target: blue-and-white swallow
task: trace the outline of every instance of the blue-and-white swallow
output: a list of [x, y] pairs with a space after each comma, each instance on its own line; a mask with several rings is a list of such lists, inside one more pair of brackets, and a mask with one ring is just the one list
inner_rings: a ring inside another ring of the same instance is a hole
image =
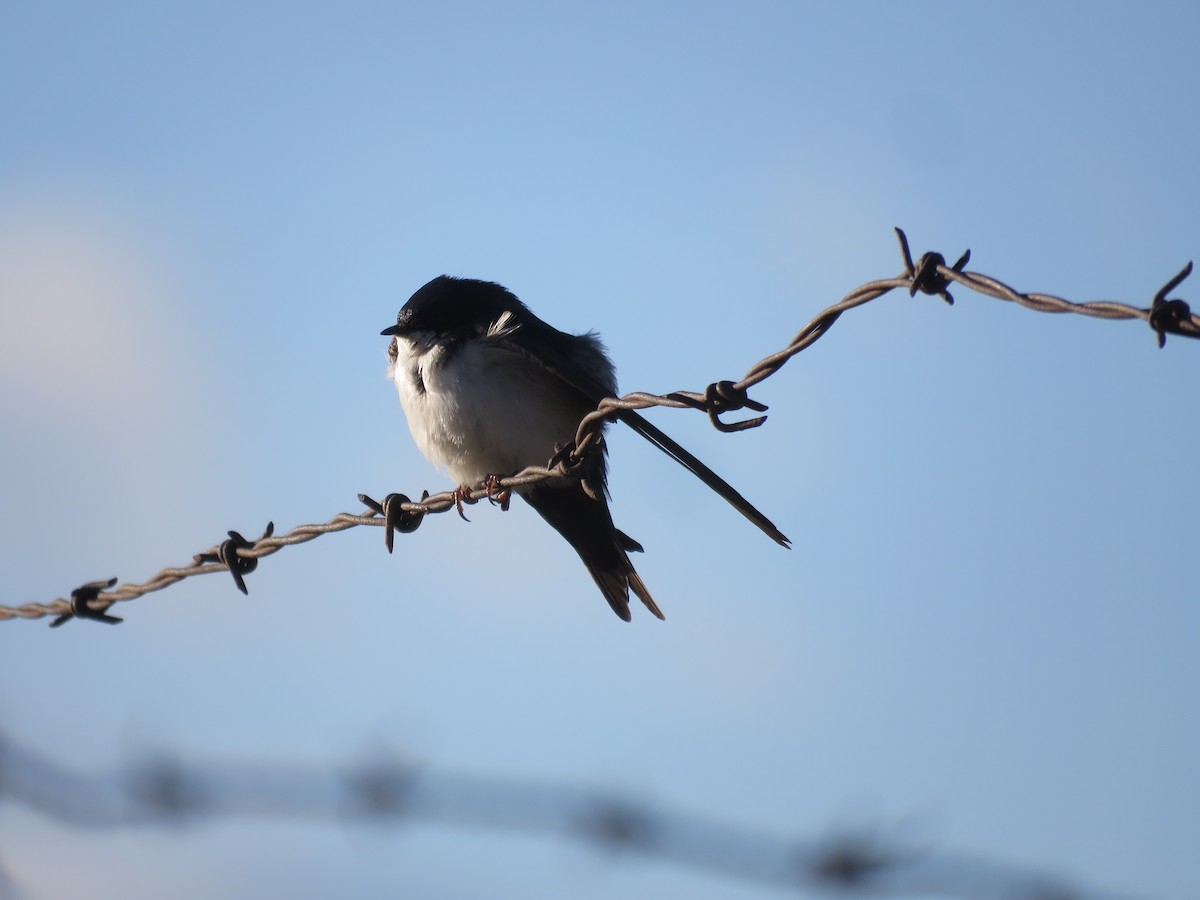
[[[465, 487], [513, 474], [531, 465], [545, 465], [558, 449], [574, 440], [579, 422], [605, 398], [618, 396], [614, 367], [596, 333], [573, 335], [557, 330], [533, 314], [513, 293], [496, 283], [440, 275], [415, 292], [399, 312], [396, 323], [380, 333], [390, 337], [390, 368], [413, 438], [425, 457]], [[590, 496], [577, 478], [554, 478], [514, 490], [573, 546], [617, 616], [630, 621], [629, 590], [660, 620], [663, 615], [631, 563], [628, 553], [644, 548], [614, 525], [607, 500], [606, 448], [586, 457], [581, 480], [591, 488]], [[723, 479], [635, 411], [621, 410], [612, 414], [688, 469], [782, 547], [791, 543], [765, 516]]]

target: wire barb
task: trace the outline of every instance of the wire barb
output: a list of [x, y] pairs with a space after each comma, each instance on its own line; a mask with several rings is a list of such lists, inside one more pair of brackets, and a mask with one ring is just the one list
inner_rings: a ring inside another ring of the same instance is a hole
[[268, 523], [260, 539], [253, 542], [249, 541], [238, 532], [232, 530], [228, 531], [229, 539], [221, 544], [215, 553], [210, 551], [194, 555], [194, 564], [220, 563], [228, 568], [237, 587], [245, 596], [249, 594], [243, 577], [253, 572], [258, 566], [258, 557], [243, 554], [239, 551], [253, 551], [260, 542], [272, 536], [274, 531], [274, 521]]
[[[903, 230], [897, 227], [894, 230], [899, 240], [907, 276], [911, 281], [909, 288], [909, 296], [913, 297], [918, 290], [926, 294], [940, 296], [949, 305], [953, 305], [954, 301], [948, 290], [950, 278], [941, 271], [946, 269], [945, 257], [939, 252], [925, 252], [914, 266], [907, 238]], [[967, 248], [950, 270], [960, 275], [970, 259], [970, 251]]]
[[1184, 268], [1157, 293], [1152, 302], [1149, 313], [1148, 322], [1151, 328], [1156, 332], [1158, 345], [1160, 349], [1165, 347], [1167, 333], [1200, 339], [1200, 333], [1191, 321], [1193, 318], [1189, 305], [1181, 299], [1167, 299], [1167, 295], [1177, 287], [1191, 274], [1193, 266], [1190, 260]]
[[202, 788], [195, 778], [176, 762], [168, 758], [147, 762], [131, 771], [127, 779], [127, 789], [131, 797], [150, 817], [168, 820], [181, 820], [204, 810], [204, 798]]
[[343, 777], [344, 784], [354, 798], [356, 808], [370, 817], [380, 817], [399, 818], [408, 812], [408, 805], [417, 776], [417, 771], [397, 764], [375, 764], [359, 772], [349, 772]]
[[844, 835], [830, 842], [815, 860], [801, 860], [801, 870], [807, 870], [816, 881], [825, 883], [834, 888], [851, 889], [862, 885], [886, 869], [914, 861], [917, 857], [915, 853], [903, 854], [895, 850], [888, 851], [881, 848], [878, 841], [867, 835]]
[[734, 433], [758, 427], [765, 423], [767, 416], [760, 416], [733, 423], [726, 423], [719, 418], [721, 414], [745, 408], [758, 412], [768, 411], [767, 405], [751, 399], [748, 395], [746, 385], [725, 380], [709, 384], [702, 397], [686, 392], [676, 392], [665, 396], [676, 399], [686, 406], [707, 412], [711, 424], [718, 430], [724, 433]]
[[612, 799], [598, 801], [593, 808], [584, 811], [578, 823], [578, 829], [584, 837], [590, 839], [611, 850], [617, 851], [632, 847], [647, 851], [654, 846], [655, 824], [652, 818], [633, 805]]
[[70, 611], [59, 616], [50, 623], [50, 627], [57, 628], [73, 618], [86, 619], [111, 624], [120, 624], [124, 619], [105, 612], [111, 605], [111, 601], [97, 608], [91, 605], [93, 601], [100, 600], [101, 591], [115, 586], [119, 578], [115, 577], [107, 580], [89, 582], [71, 591]]
[[[413, 504], [408, 496], [400, 493], [389, 493], [381, 504], [365, 494], [360, 493], [357, 498], [376, 513], [383, 516], [385, 523], [385, 543], [388, 553], [393, 553], [394, 532], [412, 533], [420, 526], [425, 510]], [[406, 508], [407, 504], [413, 509]]]
[[325, 523], [300, 525], [276, 538], [270, 525], [258, 541], [251, 543], [235, 532], [218, 547], [195, 556], [190, 566], [165, 568], [142, 584], [126, 584], [109, 593], [79, 594], [110, 583], [94, 583], [72, 592], [72, 599], [0, 607], [0, 620], [56, 616], [54, 627], [74, 617], [114, 623], [121, 620], [104, 612], [111, 604], [140, 597], [192, 576], [229, 569], [240, 591], [247, 593], [243, 576], [255, 570], [258, 559], [284, 547], [361, 525], [383, 526], [390, 553], [395, 532], [410, 533], [427, 514], [444, 512], [486, 499], [505, 508], [510, 491], [548, 479], [580, 478], [584, 490], [595, 496], [599, 489], [582, 478], [586, 458], [604, 447], [601, 429], [623, 410], [635, 411], [655, 407], [698, 409], [706, 413], [714, 427], [725, 434], [762, 426], [766, 415], [726, 424], [719, 416], [743, 408], [765, 413], [767, 406], [749, 398], [747, 391], [777, 372], [792, 358], [823, 337], [844, 313], [899, 289], [938, 295], [952, 305], [951, 282], [977, 293], [1041, 312], [1075, 314], [1104, 319], [1139, 319], [1148, 323], [1164, 347], [1166, 333], [1200, 339], [1200, 317], [1182, 300], [1167, 297], [1193, 271], [1191, 262], [1159, 291], [1148, 310], [1113, 301], [1074, 302], [1048, 294], [1020, 292], [997, 279], [965, 270], [971, 252], [966, 250], [954, 265], [947, 267], [941, 254], [929, 252], [914, 264], [905, 232], [894, 228], [906, 269], [901, 277], [866, 282], [815, 316], [786, 346], [754, 364], [739, 382], [716, 381], [701, 392], [677, 391], [662, 395], [640, 392], [605, 399], [580, 422], [573, 440], [558, 446], [546, 466], [532, 466], [507, 477], [490, 476], [478, 485], [465, 485], [432, 496], [425, 490], [419, 502], [411, 502], [402, 494], [389, 494], [381, 505], [360, 494], [359, 499], [373, 511], [369, 516], [340, 513]]

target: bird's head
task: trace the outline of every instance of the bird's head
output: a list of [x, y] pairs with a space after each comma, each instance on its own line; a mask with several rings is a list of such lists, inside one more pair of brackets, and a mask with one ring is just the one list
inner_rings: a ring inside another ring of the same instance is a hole
[[517, 297], [501, 285], [492, 282], [442, 275], [430, 281], [414, 293], [400, 310], [395, 324], [381, 331], [381, 335], [393, 337], [390, 353], [395, 356], [396, 338], [402, 338], [414, 344], [427, 346], [439, 343], [451, 343], [476, 339], [504, 326], [510, 320], [528, 313], [527, 309]]

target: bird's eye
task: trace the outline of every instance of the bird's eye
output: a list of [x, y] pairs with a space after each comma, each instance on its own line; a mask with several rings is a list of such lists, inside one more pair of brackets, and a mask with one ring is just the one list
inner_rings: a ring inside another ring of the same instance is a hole
[[398, 344], [397, 340], [394, 336], [388, 347], [388, 357], [394, 364], [398, 358]]

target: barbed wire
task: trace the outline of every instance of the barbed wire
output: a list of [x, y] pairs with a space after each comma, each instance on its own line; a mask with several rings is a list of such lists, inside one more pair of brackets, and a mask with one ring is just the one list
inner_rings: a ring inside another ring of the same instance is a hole
[[743, 409], [766, 413], [767, 406], [748, 397], [748, 390], [779, 371], [788, 361], [824, 336], [843, 313], [899, 289], [939, 296], [952, 306], [951, 284], [961, 285], [976, 293], [1047, 313], [1071, 313], [1106, 319], [1141, 319], [1152, 328], [1162, 349], [1168, 334], [1200, 339], [1200, 314], [1193, 313], [1186, 301], [1167, 297], [1192, 273], [1191, 261], [1159, 290], [1146, 309], [1115, 301], [1074, 302], [1046, 293], [1022, 293], [993, 277], [964, 270], [970, 258], [969, 249], [950, 267], [941, 253], [927, 252], [914, 263], [904, 231], [895, 228], [905, 268], [899, 277], [865, 283], [817, 315], [782, 349], [755, 363], [740, 381], [715, 381], [702, 392], [676, 391], [661, 395], [641, 391], [606, 399], [580, 421], [574, 441], [557, 449], [546, 466], [531, 466], [509, 477], [492, 477], [480, 485], [432, 494], [425, 490], [418, 502], [399, 492], [387, 495], [381, 503], [362, 493], [358, 500], [368, 507], [369, 514], [339, 513], [323, 524], [303, 524], [277, 536], [271, 522], [257, 541], [250, 541], [234, 530], [223, 543], [195, 555], [190, 565], [163, 568], [146, 582], [124, 584], [112, 590], [118, 579], [90, 582], [72, 591], [69, 599], [0, 607], [0, 621], [55, 616], [52, 628], [76, 617], [115, 624], [123, 620], [107, 612], [112, 605], [162, 590], [189, 577], [223, 571], [230, 572], [238, 589], [247, 594], [245, 576], [255, 570], [259, 560], [287, 547], [362, 525], [384, 527], [387, 550], [392, 551], [395, 532], [412, 533], [428, 514], [441, 513], [453, 508], [463, 515], [463, 506], [485, 499], [506, 509], [511, 490], [550, 478], [579, 477], [586, 457], [599, 448], [601, 427], [614, 411], [659, 407], [702, 410], [718, 430], [728, 433], [761, 426], [767, 420], [765, 415], [730, 423], [721, 416]]
[[839, 890], [866, 896], [939, 896], [986, 900], [1111, 900], [1123, 895], [1086, 887], [1044, 872], [909, 846], [863, 831], [821, 838], [795, 839], [694, 816], [606, 791], [489, 776], [436, 771], [403, 759], [381, 756], [353, 765], [316, 767], [276, 762], [260, 765], [187, 765], [165, 756], [109, 772], [82, 775], [0, 735], [0, 798], [76, 829], [107, 830], [156, 827], [252, 817], [331, 824], [399, 825], [414, 822], [558, 837], [605, 851], [627, 852], [736, 880], [798, 892]]

